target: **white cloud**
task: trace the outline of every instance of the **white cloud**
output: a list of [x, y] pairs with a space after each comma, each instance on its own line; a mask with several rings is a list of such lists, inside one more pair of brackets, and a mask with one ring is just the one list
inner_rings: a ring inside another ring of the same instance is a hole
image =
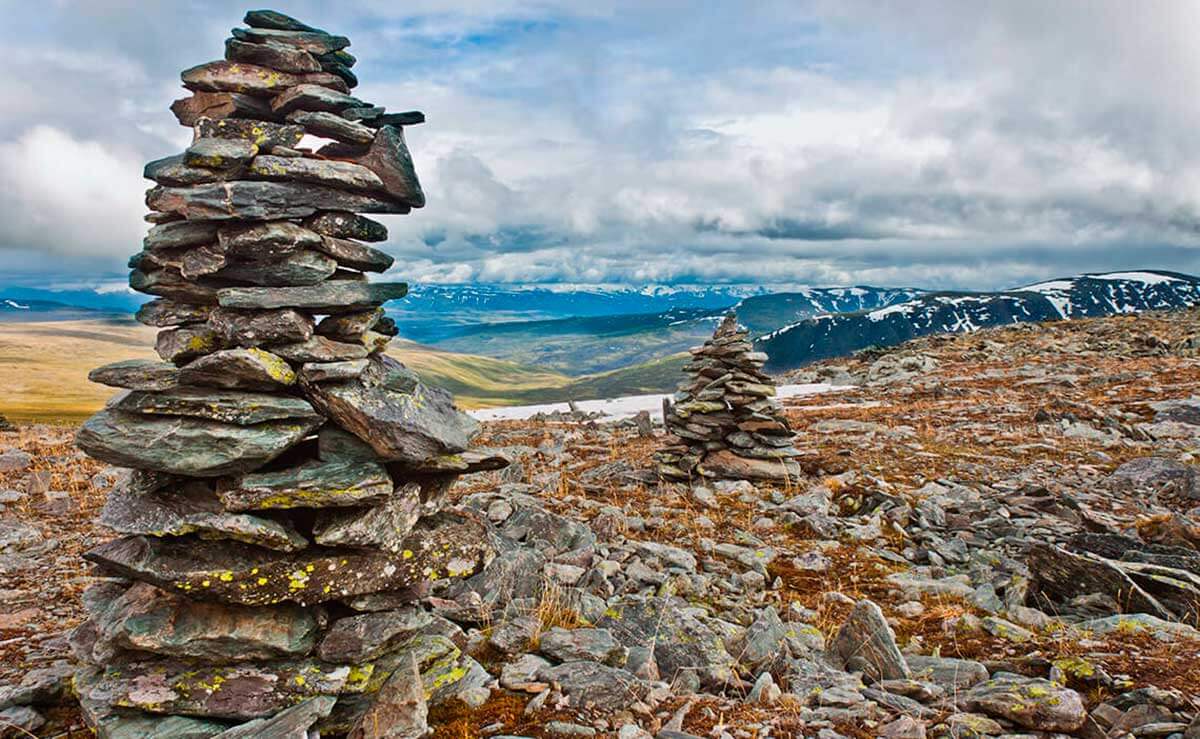
[[[1200, 6], [1181, 2], [1132, 6], [1122, 0], [971, 4], [932, 0], [894, 5], [860, 2], [762, 2], [714, 5], [701, 12], [677, 2], [442, 2], [329, 4], [297, 0], [286, 10], [355, 39], [363, 97], [396, 109], [423, 108], [430, 123], [406, 131], [430, 204], [408, 217], [388, 219], [398, 271], [415, 280], [460, 280], [885, 282], [937, 286], [993, 287], [1087, 269], [1158, 267], [1200, 271], [1200, 144], [1191, 131], [1200, 112], [1200, 52], [1192, 38]], [[220, 40], [242, 12], [232, 1], [195, 6], [62, 2], [45, 12], [15, 10], [14, 34], [45, 63], [0, 78], [4, 180], [0, 248], [39, 247], [65, 254], [126, 253], [134, 245], [126, 232], [93, 228], [98, 212], [125, 223], [141, 211], [140, 160], [164, 155], [187, 139], [167, 111], [180, 69], [220, 54]], [[66, 182], [36, 164], [79, 157], [103, 177]], [[34, 16], [44, 37], [27, 40]]]
[[47, 125], [40, 125], [27, 130], [15, 139], [0, 142], [0, 219], [4, 224], [4, 234], [11, 247], [69, 255], [93, 255], [98, 251], [118, 257], [137, 251], [146, 225], [140, 218], [145, 209], [138, 197], [145, 187], [137, 157], [127, 152], [119, 152], [98, 141], [80, 140], [61, 130]]

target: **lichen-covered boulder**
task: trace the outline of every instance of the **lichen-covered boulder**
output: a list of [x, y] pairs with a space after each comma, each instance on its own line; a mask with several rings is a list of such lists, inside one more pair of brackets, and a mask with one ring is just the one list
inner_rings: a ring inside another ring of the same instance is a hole
[[378, 551], [311, 547], [291, 554], [233, 542], [216, 542], [186, 538], [164, 539], [143, 536], [127, 537], [97, 546], [85, 554], [85, 558], [114, 573], [154, 584], [166, 590], [198, 599], [250, 605], [265, 605], [289, 601], [310, 604], [378, 591], [400, 589], [429, 581], [469, 577], [484, 567], [496, 553], [483, 523], [475, 517], [443, 515], [423, 520], [406, 541], [406, 546], [395, 554]]

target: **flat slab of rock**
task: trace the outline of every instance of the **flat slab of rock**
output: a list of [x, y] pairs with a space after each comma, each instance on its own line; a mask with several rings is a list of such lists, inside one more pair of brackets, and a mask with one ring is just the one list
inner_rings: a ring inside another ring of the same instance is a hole
[[278, 390], [296, 383], [296, 374], [284, 359], [264, 350], [256, 348], [226, 349], [200, 358], [184, 366], [180, 371], [180, 382], [186, 385], [251, 390]]
[[385, 590], [395, 590], [434, 580], [467, 578], [481, 569], [495, 554], [484, 525], [474, 518], [441, 516], [424, 522], [409, 536], [407, 545], [397, 556], [379, 551], [311, 548], [294, 553], [281, 553], [239, 543], [145, 537], [128, 537], [101, 545], [85, 553], [85, 558], [117, 574], [149, 582], [167, 590], [198, 599], [248, 605], [265, 605], [286, 602], [311, 604]]
[[240, 426], [193, 418], [137, 415], [106, 409], [86, 420], [76, 436], [76, 444], [92, 457], [116, 465], [197, 477], [211, 477], [247, 471], [263, 465], [303, 439], [319, 425], [319, 421], [309, 419], [276, 421], [249, 426]]
[[383, 182], [376, 174], [366, 167], [349, 162], [261, 155], [254, 158], [250, 165], [248, 172], [251, 178], [274, 180], [309, 182], [329, 185], [333, 187], [363, 190], [383, 190]]
[[327, 186], [309, 183], [235, 180], [229, 182], [197, 185], [192, 187], [156, 187], [148, 192], [146, 203], [152, 210], [180, 215], [190, 220], [273, 220], [302, 218], [323, 210], [332, 210], [377, 213], [408, 213], [410, 207], [386, 196], [340, 190]]
[[167, 362], [157, 362], [150, 360], [129, 360], [108, 364], [91, 370], [88, 375], [89, 381], [113, 387], [145, 391], [165, 391], [178, 386], [178, 368]]
[[304, 386], [306, 394], [319, 411], [368, 443], [383, 460], [418, 464], [435, 456], [464, 452], [479, 428], [478, 423], [455, 407], [451, 395], [443, 390], [426, 386], [399, 362], [386, 356], [376, 355], [370, 358], [368, 367], [357, 380], [335, 383], [309, 383]]
[[262, 260], [231, 263], [223, 267], [213, 274], [214, 278], [221, 280], [226, 284], [237, 282], [263, 286], [314, 285], [326, 280], [336, 272], [338, 266], [337, 261], [322, 253], [311, 250], [298, 250], [282, 256]]
[[179, 536], [195, 534], [202, 538], [235, 540], [281, 551], [297, 551], [307, 546], [308, 542], [291, 524], [250, 514], [229, 512], [222, 505], [209, 483], [198, 481], [182, 481], [162, 489], [149, 489], [127, 480], [120, 483], [108, 498], [97, 520], [100, 525], [124, 535]]
[[198, 138], [238, 139], [251, 142], [262, 150], [277, 147], [295, 147], [303, 137], [305, 131], [301, 126], [280, 124], [267, 121], [238, 119], [214, 120], [210, 118], [203, 118], [196, 123], [195, 131]]
[[232, 480], [221, 480], [217, 492], [226, 509], [234, 511], [299, 508], [319, 508], [357, 506], [382, 501], [392, 494], [393, 481], [382, 465], [373, 463], [322, 462], [315, 461], [278, 471], [251, 473]]
[[215, 308], [208, 317], [208, 326], [219, 334], [226, 343], [243, 347], [267, 346], [307, 341], [314, 334], [314, 322], [312, 318], [292, 309], [281, 309], [262, 311], [241, 311], [223, 308]]
[[314, 648], [319, 629], [312, 611], [290, 604], [254, 608], [201, 602], [166, 593], [147, 583], [136, 583], [92, 614], [92, 622], [97, 631], [96, 654], [116, 654], [118, 649], [182, 658], [197, 659], [216, 664], [225, 664], [249, 660], [266, 660], [304, 657]]
[[219, 229], [216, 236], [222, 249], [231, 256], [252, 259], [264, 259], [278, 257], [302, 249], [318, 248], [323, 240], [321, 235], [288, 221], [271, 221], [263, 224], [229, 226]]
[[334, 696], [322, 695], [308, 699], [269, 718], [258, 719], [235, 727], [217, 735], [216, 739], [257, 739], [269, 737], [277, 737], [284, 739], [306, 737], [310, 736], [309, 731], [317, 722], [329, 716], [338, 699]]
[[162, 327], [175, 326], [188, 323], [205, 322], [215, 306], [182, 303], [163, 298], [157, 298], [142, 305], [137, 312], [135, 317], [142, 324], [155, 327]]
[[203, 92], [198, 91], [190, 96], [176, 100], [169, 107], [181, 125], [189, 127], [194, 126], [203, 118], [215, 120], [232, 119], [252, 119], [272, 121], [278, 118], [270, 108], [268, 100], [238, 93]]
[[335, 113], [347, 108], [361, 106], [362, 101], [354, 97], [318, 84], [298, 84], [281, 93], [271, 101], [272, 110], [278, 115], [286, 115], [294, 111], [322, 111]]
[[369, 127], [355, 121], [348, 120], [339, 115], [324, 111], [297, 111], [287, 115], [287, 120], [301, 126], [305, 132], [319, 137], [333, 139], [341, 142], [361, 145], [370, 144], [376, 132]]
[[332, 257], [343, 267], [360, 270], [364, 272], [384, 272], [391, 267], [394, 262], [393, 257], [377, 249], [344, 238], [326, 237], [318, 248], [325, 253]]
[[115, 400], [110, 407], [121, 412], [130, 413], [201, 418], [244, 426], [250, 426], [264, 422], [289, 419], [320, 422], [321, 417], [304, 398], [285, 395], [213, 388], [178, 387], [160, 392], [133, 391]]
[[106, 667], [87, 674], [77, 674], [81, 698], [120, 708], [140, 710], [152, 714], [180, 714], [198, 717], [243, 721], [272, 716], [308, 698], [323, 695], [333, 696], [363, 692], [367, 676], [348, 665], [328, 665], [311, 660], [249, 663], [225, 666], [196, 664], [167, 660], [152, 660]]
[[560, 662], [586, 660], [616, 667], [624, 666], [629, 651], [617, 641], [609, 630], [596, 628], [567, 629], [555, 627], [539, 636], [538, 651]]
[[314, 336], [303, 342], [273, 346], [272, 352], [294, 363], [325, 363], [342, 362], [365, 359], [368, 354], [367, 348], [361, 344], [336, 341], [324, 336]]
[[706, 456], [698, 469], [702, 476], [719, 479], [735, 479], [798, 482], [803, 476], [803, 470], [793, 459], [756, 459], [739, 456], [728, 450], [720, 450]]
[[249, 309], [296, 308], [318, 311], [342, 312], [372, 308], [391, 300], [398, 300], [408, 293], [407, 283], [369, 283], [345, 280], [335, 280], [311, 286], [226, 288], [217, 293], [218, 302], [223, 307]]
[[323, 212], [305, 219], [302, 225], [321, 235], [335, 238], [374, 242], [386, 241], [388, 233], [386, 227], [382, 224], [360, 215], [348, 212]]

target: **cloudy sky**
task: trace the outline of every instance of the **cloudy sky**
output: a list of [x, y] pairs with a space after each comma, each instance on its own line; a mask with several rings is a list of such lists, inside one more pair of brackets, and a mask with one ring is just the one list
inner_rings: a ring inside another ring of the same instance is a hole
[[[1200, 2], [1105, 0], [830, 2], [743, 0], [736, 2], [437, 0], [312, 2], [284, 0], [273, 6], [352, 40], [361, 84], [354, 94], [393, 110], [422, 109], [429, 122], [406, 131], [430, 203], [425, 209], [387, 220], [397, 276], [416, 281], [462, 282], [907, 284], [928, 287], [998, 288], [1081, 271], [1153, 267], [1200, 273], [1200, 44]], [[58, 283], [117, 275], [144, 232], [142, 163], [181, 150], [191, 138], [169, 113], [181, 69], [218, 57], [246, 6], [225, 1], [0, 0], [5, 65], [0, 65], [0, 278], [0, 282]]]

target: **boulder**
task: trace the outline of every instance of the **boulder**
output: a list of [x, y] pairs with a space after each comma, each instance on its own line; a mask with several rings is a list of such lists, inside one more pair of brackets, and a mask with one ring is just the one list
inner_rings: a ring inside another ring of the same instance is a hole
[[385, 355], [375, 355], [370, 358], [366, 371], [357, 379], [343, 382], [311, 383], [304, 385], [305, 393], [319, 411], [369, 444], [383, 460], [417, 464], [434, 456], [463, 452], [478, 432], [478, 423], [455, 407], [451, 395], [443, 390], [426, 386], [399, 362]]

